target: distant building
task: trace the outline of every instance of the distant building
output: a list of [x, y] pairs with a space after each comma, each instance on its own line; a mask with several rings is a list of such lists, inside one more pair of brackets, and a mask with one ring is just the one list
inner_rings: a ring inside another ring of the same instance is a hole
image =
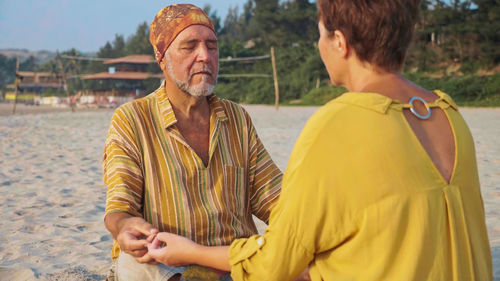
[[159, 80], [163, 77], [162, 73], [158, 74], [148, 72], [149, 64], [156, 63], [152, 56], [146, 55], [133, 55], [124, 57], [107, 60], [102, 63], [108, 66], [108, 71], [99, 73], [81, 76], [81, 80], [92, 82], [85, 86], [86, 90], [79, 91], [76, 96], [79, 105], [115, 106], [146, 95], [146, 81], [153, 79], [153, 82], [159, 83]]
[[[17, 78], [21, 80], [18, 86], [17, 102], [29, 104], [35, 104], [38, 99], [45, 93], [64, 93], [64, 83], [62, 75], [60, 74], [45, 72], [35, 72], [19, 71], [17, 74]], [[7, 90], [5, 94], [5, 102], [12, 102], [16, 99], [15, 90], [15, 84], [10, 84], [6, 86]]]

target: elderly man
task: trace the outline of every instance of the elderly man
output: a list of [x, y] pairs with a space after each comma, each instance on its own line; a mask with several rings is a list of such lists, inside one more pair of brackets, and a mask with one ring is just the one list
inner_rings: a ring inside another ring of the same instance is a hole
[[[186, 269], [156, 264], [147, 252], [147, 245], [159, 230], [182, 235], [204, 245], [228, 245], [236, 238], [247, 237], [257, 232], [252, 214], [267, 222], [270, 212], [279, 195], [282, 175], [269, 156], [258, 136], [247, 112], [239, 105], [216, 97], [212, 92], [216, 84], [218, 69], [218, 49], [216, 33], [210, 20], [202, 10], [192, 5], [183, 4], [164, 7], [156, 16], [151, 25], [150, 39], [155, 51], [155, 56], [164, 74], [165, 82], [156, 91], [145, 97], [123, 105], [114, 112], [106, 141], [103, 162], [104, 180], [107, 186], [107, 197], [105, 215], [105, 224], [115, 240], [112, 252], [117, 280], [173, 280]], [[228, 273], [220, 278], [228, 280]]]

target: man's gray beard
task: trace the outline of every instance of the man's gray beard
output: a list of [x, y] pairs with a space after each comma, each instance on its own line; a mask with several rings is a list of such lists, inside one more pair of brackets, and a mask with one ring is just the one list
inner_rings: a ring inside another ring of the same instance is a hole
[[217, 73], [216, 75], [215, 82], [213, 85], [208, 82], [208, 77], [205, 75], [202, 76], [202, 81], [197, 85], [190, 86], [189, 83], [192, 77], [190, 75], [186, 81], [182, 81], [177, 79], [173, 71], [173, 68], [170, 56], [169, 56], [168, 51], [165, 56], [167, 68], [167, 72], [169, 76], [175, 83], [178, 88], [185, 93], [192, 96], [197, 97], [201, 97], [211, 95], [216, 85], [217, 81]]

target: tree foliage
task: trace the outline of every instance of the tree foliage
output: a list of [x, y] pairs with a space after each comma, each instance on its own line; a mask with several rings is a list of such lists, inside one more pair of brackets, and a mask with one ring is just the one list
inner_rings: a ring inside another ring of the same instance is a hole
[[149, 41], [149, 26], [146, 22], [142, 22], [137, 28], [136, 33], [131, 36], [127, 41], [125, 48], [125, 52], [127, 55], [134, 54], [153, 54], [153, 49]]
[[[328, 86], [328, 76], [319, 56], [316, 42], [319, 36], [317, 29], [317, 4], [308, 0], [247, 0], [243, 7], [233, 6], [229, 8], [226, 17], [222, 20], [209, 4], [203, 8], [213, 21], [218, 37], [220, 58], [237, 57], [249, 57], [269, 54], [271, 46], [275, 48], [281, 102], [286, 102], [301, 99], [308, 103], [320, 102], [328, 97], [336, 96], [341, 90], [327, 90], [320, 88]], [[480, 85], [472, 81], [478, 71], [486, 72], [490, 69], [498, 68], [500, 61], [500, 0], [421, 0], [420, 16], [415, 32], [414, 41], [408, 52], [404, 71], [419, 82], [427, 83], [423, 77], [441, 75], [448, 84], [437, 83], [434, 79], [433, 85], [462, 93], [466, 85]], [[233, 78], [221, 76], [216, 91], [219, 96], [240, 102], [253, 103], [272, 103], [274, 99], [274, 87], [272, 78]], [[149, 42], [149, 25], [144, 21], [137, 28], [134, 34], [125, 39], [122, 35], [117, 34], [113, 40], [105, 43], [97, 52], [98, 58], [112, 58], [135, 54], [153, 54], [153, 50]], [[220, 62], [220, 74], [259, 74], [272, 75], [272, 69], [270, 60], [243, 62]], [[99, 61], [79, 61], [66, 59], [64, 68], [71, 73], [78, 74], [106, 71], [106, 67]], [[0, 56], [0, 86], [13, 81], [13, 72], [15, 68], [15, 59]], [[54, 60], [39, 65], [34, 57], [22, 63], [21, 70], [56, 71], [57, 66]], [[459, 100], [469, 101], [489, 95], [499, 95], [495, 86], [484, 90], [472, 90], [468, 97], [459, 96]], [[90, 82], [82, 83], [74, 81], [71, 90], [92, 86]], [[484, 77], [484, 85], [497, 85], [498, 74], [492, 82]], [[82, 55], [75, 49], [61, 53], [77, 56]], [[150, 71], [159, 72], [159, 68], [152, 63]], [[451, 87], [455, 80], [458, 85], [464, 85], [461, 89]], [[152, 80], [146, 82], [151, 89], [156, 82]]]

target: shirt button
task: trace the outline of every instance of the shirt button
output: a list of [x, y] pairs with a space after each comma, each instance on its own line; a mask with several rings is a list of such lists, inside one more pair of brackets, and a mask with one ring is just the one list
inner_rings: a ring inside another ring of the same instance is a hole
[[257, 241], [258, 245], [262, 245], [263, 243], [263, 239], [261, 238], [260, 237]]

